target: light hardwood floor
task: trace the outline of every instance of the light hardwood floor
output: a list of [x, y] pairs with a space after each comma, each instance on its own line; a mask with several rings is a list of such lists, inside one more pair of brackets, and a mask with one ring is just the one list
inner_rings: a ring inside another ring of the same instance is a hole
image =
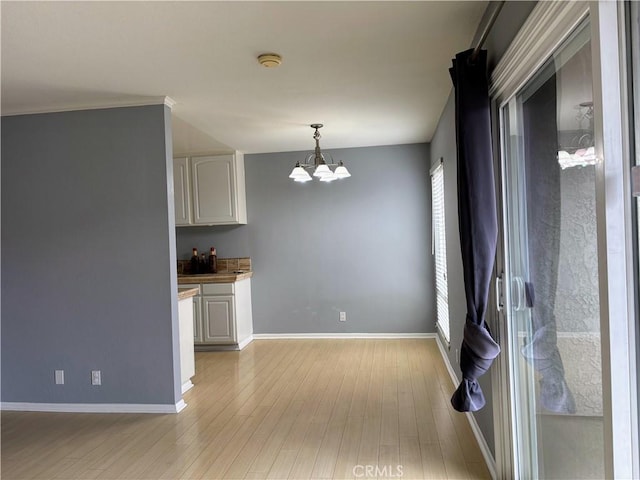
[[454, 389], [434, 339], [362, 339], [302, 340], [256, 340], [240, 352], [197, 352], [195, 387], [184, 396], [189, 406], [178, 415], [132, 414], [85, 414], [2, 412], [2, 479], [321, 479], [373, 478], [432, 479], [490, 478], [480, 450], [464, 415], [452, 411], [448, 400]]

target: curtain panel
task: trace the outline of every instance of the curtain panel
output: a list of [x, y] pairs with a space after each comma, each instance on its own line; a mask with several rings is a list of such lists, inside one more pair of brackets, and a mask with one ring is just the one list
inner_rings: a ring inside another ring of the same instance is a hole
[[488, 295], [495, 258], [497, 238], [497, 222], [492, 149], [490, 107], [487, 72], [487, 53], [483, 49], [472, 62], [473, 49], [457, 53], [450, 70], [455, 92], [459, 229], [467, 310], [460, 355], [460, 363], [463, 379], [451, 398], [452, 405], [458, 412], [477, 411], [485, 405], [485, 398], [477, 379], [488, 370], [500, 351], [499, 345], [494, 341], [485, 319], [487, 309]]

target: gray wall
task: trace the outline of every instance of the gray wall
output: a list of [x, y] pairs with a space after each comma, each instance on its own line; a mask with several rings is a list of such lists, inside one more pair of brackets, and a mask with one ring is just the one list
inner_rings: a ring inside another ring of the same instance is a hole
[[[343, 159], [353, 176], [345, 180], [323, 185], [317, 181], [301, 184], [290, 181], [288, 175], [296, 161], [303, 160], [306, 152], [245, 155], [248, 225], [239, 227], [179, 228], [177, 232], [178, 258], [188, 258], [193, 246], [203, 249], [216, 246], [221, 257], [251, 255], [255, 273], [252, 282], [254, 332], [259, 333], [418, 333], [435, 331], [434, 288], [430, 237], [431, 221], [429, 165], [430, 161], [428, 144], [345, 149], [330, 151], [336, 159]], [[347, 323], [338, 322], [340, 310], [347, 312]]]
[[[174, 381], [176, 341], [172, 334], [177, 321], [173, 211], [168, 201], [171, 166], [170, 110], [161, 105], [153, 106], [2, 117], [2, 353], [2, 402], [174, 404], [180, 398], [178, 381]], [[90, 385], [90, 370], [102, 370], [102, 386]], [[54, 369], [65, 370], [65, 385], [54, 385]]]
[[[452, 91], [441, 117], [435, 134], [431, 143], [431, 160], [434, 165], [442, 157], [444, 161], [445, 200], [445, 214], [447, 245], [448, 293], [451, 337], [449, 359], [457, 373], [458, 377], [462, 379], [458, 361], [458, 351], [462, 341], [463, 327], [466, 315], [466, 308], [458, 222], [457, 181], [455, 115], [455, 97]], [[536, 2], [506, 2], [483, 47], [488, 51], [488, 62], [490, 70], [497, 64], [533, 8]], [[495, 454], [492, 401], [492, 389], [490, 372], [479, 379], [487, 401], [486, 406], [474, 415], [491, 451]], [[491, 5], [484, 16], [482, 26], [489, 16]], [[480, 35], [482, 28], [479, 28], [474, 43]]]

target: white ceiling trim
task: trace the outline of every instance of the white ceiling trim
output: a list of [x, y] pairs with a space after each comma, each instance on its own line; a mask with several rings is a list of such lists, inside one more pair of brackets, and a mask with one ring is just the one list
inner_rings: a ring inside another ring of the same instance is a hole
[[91, 110], [118, 108], [146, 106], [163, 104], [172, 109], [177, 103], [171, 98], [167, 96], [158, 96], [156, 97], [142, 97], [138, 99], [130, 99], [114, 100], [109, 102], [81, 103], [69, 105], [62, 107], [56, 107], [32, 109], [27, 108], [21, 109], [20, 108], [7, 111], [2, 111], [1, 116], [13, 116], [31, 114], [35, 114], [56, 113], [72, 111]]

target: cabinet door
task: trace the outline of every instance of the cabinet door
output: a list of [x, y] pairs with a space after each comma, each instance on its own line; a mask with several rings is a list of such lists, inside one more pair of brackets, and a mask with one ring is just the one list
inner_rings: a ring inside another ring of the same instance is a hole
[[234, 296], [216, 296], [202, 297], [203, 306], [202, 313], [203, 313], [204, 343], [227, 344], [236, 343], [234, 300]]
[[235, 184], [236, 173], [233, 154], [208, 157], [195, 157], [191, 158], [193, 193], [193, 224], [221, 224], [238, 223]]
[[191, 224], [191, 201], [189, 163], [188, 158], [175, 158], [173, 165], [174, 196], [175, 222], [176, 225], [187, 225]]
[[194, 344], [203, 343], [202, 313], [202, 298], [199, 296], [195, 296], [193, 299], [193, 320], [194, 326], [193, 330], [194, 336]]

